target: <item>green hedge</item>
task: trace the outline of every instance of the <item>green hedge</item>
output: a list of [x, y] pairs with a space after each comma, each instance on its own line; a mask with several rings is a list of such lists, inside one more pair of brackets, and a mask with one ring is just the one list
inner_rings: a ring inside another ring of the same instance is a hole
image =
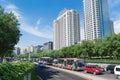
[[32, 62], [28, 61], [14, 61], [16, 62], [6, 63], [2, 63], [0, 66], [0, 80], [23, 80], [24, 79], [24, 75], [29, 73], [30, 72], [34, 69], [34, 64]]
[[35, 73], [34, 69], [31, 74], [31, 80], [40, 80], [39, 76]]
[[87, 59], [86, 62], [91, 63], [102, 63], [115, 64], [120, 64], [120, 59]]

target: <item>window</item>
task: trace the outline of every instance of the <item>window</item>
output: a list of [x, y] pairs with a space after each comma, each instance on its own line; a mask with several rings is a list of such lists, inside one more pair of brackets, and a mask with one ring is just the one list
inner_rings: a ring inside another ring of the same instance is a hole
[[86, 66], [86, 68], [91, 68], [91, 66]]
[[116, 71], [120, 71], [120, 68], [116, 68]]

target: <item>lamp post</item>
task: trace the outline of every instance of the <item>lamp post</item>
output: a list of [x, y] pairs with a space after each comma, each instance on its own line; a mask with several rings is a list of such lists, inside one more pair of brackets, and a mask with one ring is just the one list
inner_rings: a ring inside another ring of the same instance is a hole
[[30, 62], [30, 53], [32, 52], [29, 52], [28, 55], [28, 59]]

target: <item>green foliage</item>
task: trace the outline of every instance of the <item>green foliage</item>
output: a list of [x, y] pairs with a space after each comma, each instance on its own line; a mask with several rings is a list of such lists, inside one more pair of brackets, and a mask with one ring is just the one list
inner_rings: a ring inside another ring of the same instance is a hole
[[115, 64], [120, 64], [120, 60], [118, 59], [87, 59], [86, 62], [89, 63], [89, 62], [92, 63], [102, 63]]
[[35, 56], [30, 56], [32, 57], [37, 57], [39, 58], [43, 56], [48, 56], [53, 58], [57, 58], [70, 57], [85, 58], [89, 58], [89, 59], [97, 57], [104, 58], [104, 57], [108, 57], [116, 59], [119, 59], [120, 57], [120, 34], [118, 34], [116, 35], [109, 36], [103, 39], [104, 40], [98, 39], [97, 39], [93, 41], [88, 40], [87, 42], [86, 40], [84, 41], [81, 42], [83, 43], [74, 45], [67, 47], [63, 47], [62, 49], [58, 50], [52, 50], [48, 51], [35, 54], [30, 54]]
[[31, 80], [40, 80], [39, 76], [35, 73], [34, 69], [31, 73]]
[[20, 35], [21, 36], [19, 29], [17, 26], [19, 25], [18, 21], [16, 17], [11, 11], [11, 13], [7, 13], [3, 11], [5, 10], [0, 6], [0, 57], [2, 57], [6, 55], [7, 54], [11, 53], [13, 51], [15, 43], [16, 45], [19, 40]]
[[93, 41], [89, 41], [91, 40], [87, 41], [84, 41], [81, 43], [82, 53], [84, 56], [84, 57], [91, 58], [93, 55], [94, 44]]
[[106, 46], [108, 55], [111, 57], [117, 58], [117, 56], [120, 52], [120, 34], [116, 35], [115, 35], [107, 37], [106, 37], [105, 41], [106, 39]]
[[19, 55], [16, 56], [22, 58], [28, 57], [28, 54], [21, 54]]
[[25, 74], [27, 74], [33, 70], [34, 68], [34, 64], [32, 62], [28, 61], [14, 61], [16, 62], [6, 63], [2, 63], [0, 66], [0, 80], [17, 80], [15, 79], [19, 80], [23, 80]]

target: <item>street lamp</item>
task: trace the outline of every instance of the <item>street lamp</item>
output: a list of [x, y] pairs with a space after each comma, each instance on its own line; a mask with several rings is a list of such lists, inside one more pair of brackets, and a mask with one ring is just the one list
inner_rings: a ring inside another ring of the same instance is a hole
[[31, 52], [29, 52], [28, 57], [29, 62], [30, 60], [30, 56]]

